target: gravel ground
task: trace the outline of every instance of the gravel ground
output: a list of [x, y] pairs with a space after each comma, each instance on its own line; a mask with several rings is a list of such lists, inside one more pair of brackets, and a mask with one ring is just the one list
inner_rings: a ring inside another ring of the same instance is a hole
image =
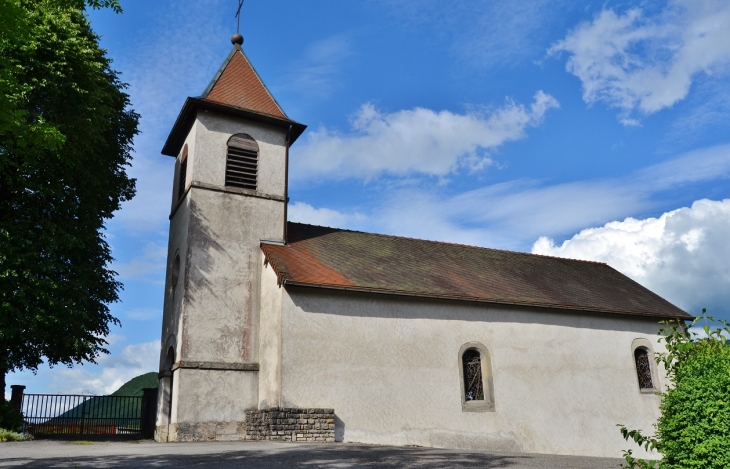
[[342, 443], [336, 444], [257, 442], [214, 442], [161, 444], [150, 441], [126, 442], [89, 442], [85, 444], [69, 441], [37, 440], [29, 442], [0, 443], [0, 467], [64, 468], [68, 467], [119, 468], [176, 468], [199, 467], [234, 468], [277, 468], [300, 467], [345, 468], [497, 468], [517, 469], [538, 468], [577, 468], [618, 469], [622, 460], [618, 459], [550, 455], [493, 453], [413, 447], [395, 447]]

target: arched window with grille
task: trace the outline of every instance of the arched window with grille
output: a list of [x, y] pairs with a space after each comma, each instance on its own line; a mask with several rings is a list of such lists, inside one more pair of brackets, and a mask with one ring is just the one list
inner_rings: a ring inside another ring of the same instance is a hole
[[634, 362], [639, 391], [643, 393], [653, 393], [659, 390], [655, 364], [653, 359], [654, 355], [650, 342], [645, 339], [635, 339], [632, 346]]
[[239, 133], [230, 137], [227, 144], [227, 154], [225, 178], [225, 185], [228, 187], [234, 187], [252, 190], [257, 190], [258, 163], [259, 147], [257, 143], [249, 134]]
[[461, 402], [463, 411], [494, 411], [495, 407], [494, 399], [493, 380], [490, 354], [485, 346], [477, 342], [469, 342], [461, 347], [459, 354], [459, 367], [461, 380]]
[[462, 363], [463, 365], [465, 401], [484, 401], [484, 392], [483, 379], [481, 365], [481, 355], [479, 351], [475, 349], [468, 349], [462, 356]]

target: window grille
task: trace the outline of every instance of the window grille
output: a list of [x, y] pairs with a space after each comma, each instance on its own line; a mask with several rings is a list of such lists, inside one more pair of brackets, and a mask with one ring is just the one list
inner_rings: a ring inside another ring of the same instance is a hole
[[639, 347], [634, 352], [637, 374], [639, 385], [641, 390], [650, 389], [654, 389], [651, 366], [648, 351], [645, 347]]
[[178, 200], [184, 195], [186, 184], [188, 147], [185, 143], [181, 157], [180, 169], [179, 173], [178, 186]]
[[484, 392], [481, 362], [481, 355], [479, 351], [474, 349], [469, 349], [463, 353], [462, 359], [463, 361], [464, 388], [465, 396], [465, 401], [484, 400]]
[[231, 137], [228, 142], [227, 161], [226, 165], [225, 186], [235, 187], [253, 190], [257, 189], [258, 158], [259, 148], [255, 140], [246, 134], [236, 134]]

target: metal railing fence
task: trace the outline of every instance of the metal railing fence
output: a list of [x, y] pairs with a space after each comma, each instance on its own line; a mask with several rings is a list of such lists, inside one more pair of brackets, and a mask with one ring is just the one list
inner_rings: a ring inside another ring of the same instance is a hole
[[103, 396], [81, 395], [24, 394], [21, 407], [24, 417], [24, 430], [37, 435], [141, 435], [143, 396]]

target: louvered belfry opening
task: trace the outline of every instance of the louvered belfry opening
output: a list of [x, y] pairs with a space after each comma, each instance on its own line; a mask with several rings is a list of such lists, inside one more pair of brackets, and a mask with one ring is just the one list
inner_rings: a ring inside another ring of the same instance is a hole
[[255, 140], [251, 136], [241, 133], [232, 136], [228, 142], [227, 158], [225, 180], [225, 185], [231, 187], [235, 187], [253, 190], [257, 189], [258, 158], [259, 148]]
[[479, 351], [475, 349], [469, 349], [464, 352], [462, 357], [463, 365], [465, 401], [484, 400], [484, 392], [481, 362], [481, 355]]
[[181, 161], [178, 182], [178, 200], [182, 197], [184, 193], [186, 185], [188, 147], [185, 143], [181, 156]]
[[649, 390], [654, 389], [651, 366], [647, 349], [643, 347], [639, 347], [634, 352], [637, 373], [640, 389], [645, 390]]

